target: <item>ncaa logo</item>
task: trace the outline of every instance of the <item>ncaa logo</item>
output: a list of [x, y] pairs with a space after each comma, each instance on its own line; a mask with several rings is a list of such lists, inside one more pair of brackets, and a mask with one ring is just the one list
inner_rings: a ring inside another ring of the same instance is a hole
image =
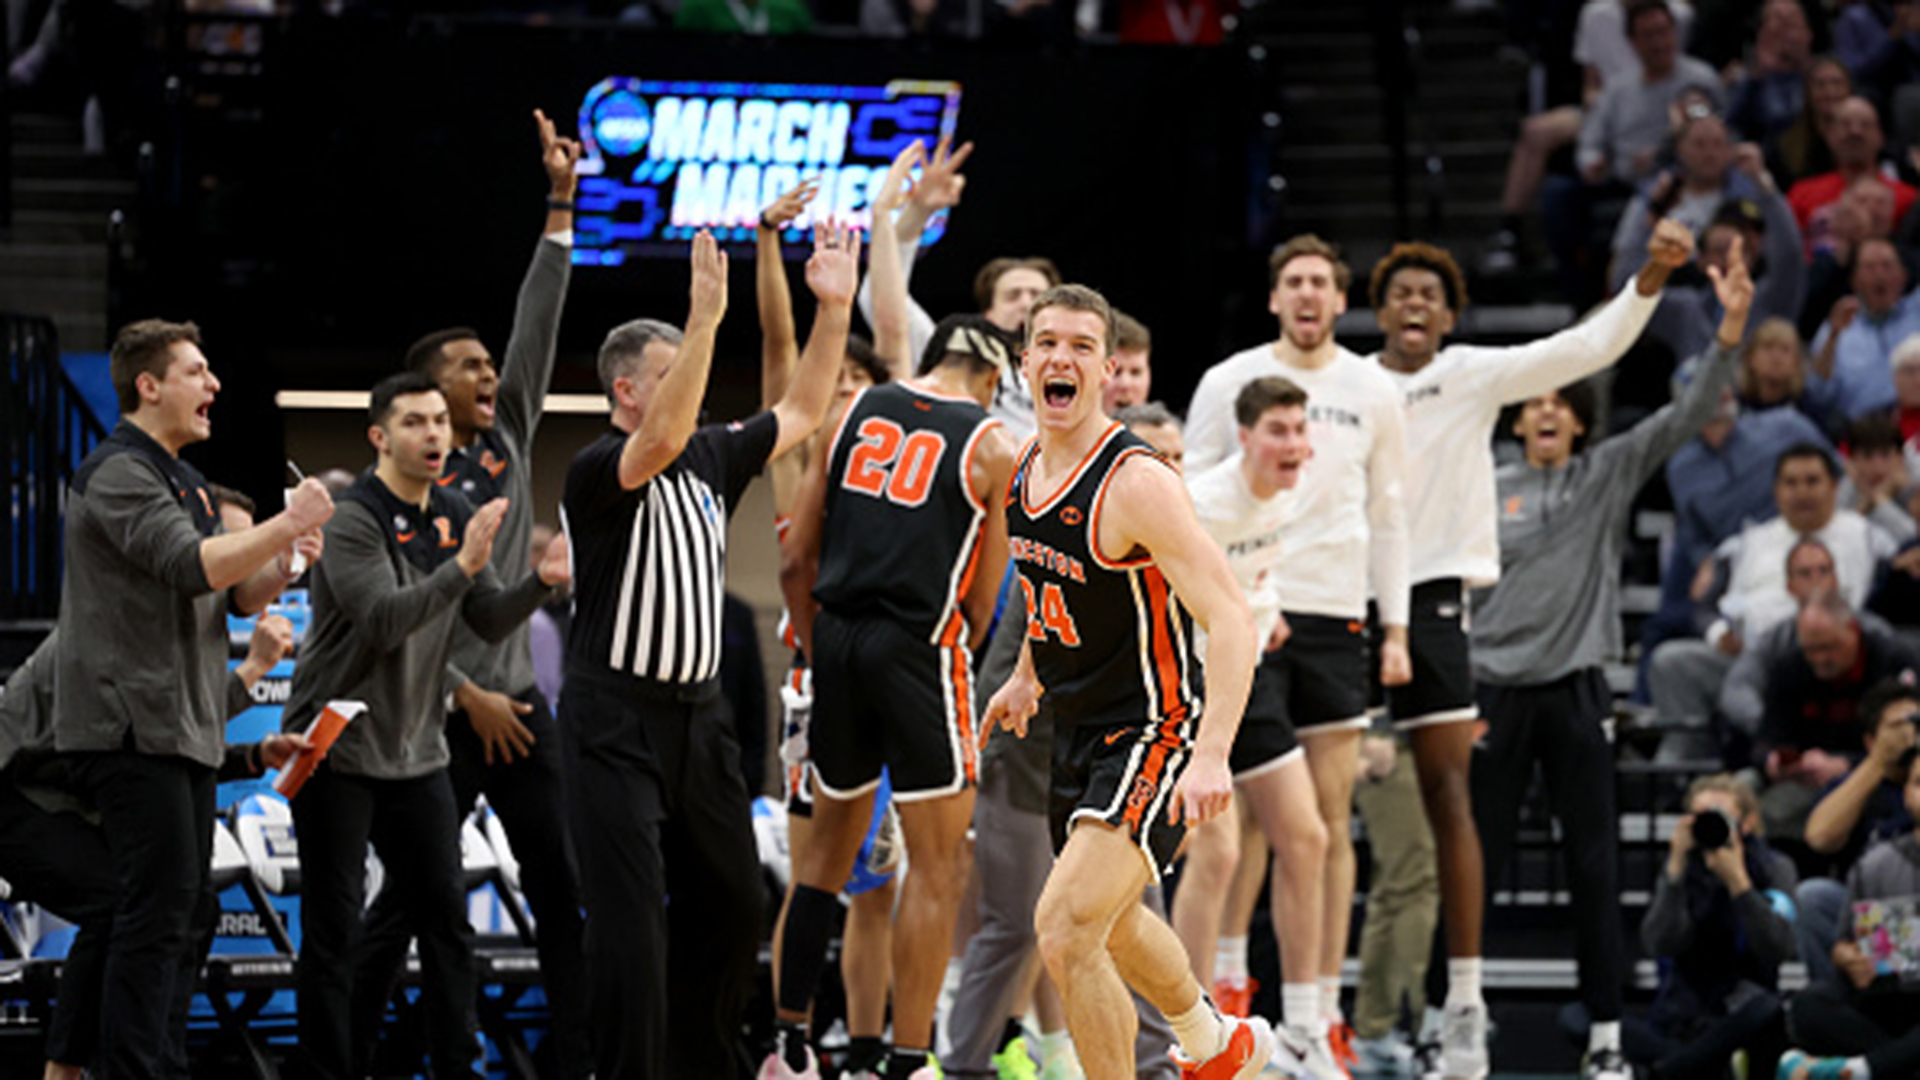
[[628, 90], [619, 88], [604, 96], [593, 107], [591, 122], [595, 141], [606, 154], [616, 157], [630, 157], [644, 149], [651, 135], [651, 110], [643, 98]]

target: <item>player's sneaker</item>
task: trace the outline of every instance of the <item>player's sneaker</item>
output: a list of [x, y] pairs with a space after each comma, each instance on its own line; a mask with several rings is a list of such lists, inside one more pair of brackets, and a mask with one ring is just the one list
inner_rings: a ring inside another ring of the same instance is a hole
[[1275, 1036], [1267, 1021], [1260, 1017], [1232, 1018], [1232, 1028], [1225, 1048], [1205, 1061], [1198, 1062], [1187, 1059], [1177, 1046], [1170, 1054], [1180, 1069], [1181, 1080], [1253, 1080], [1268, 1064], [1274, 1054]]
[[1442, 1044], [1436, 1039], [1428, 1038], [1416, 1043], [1413, 1052], [1411, 1074], [1414, 1080], [1445, 1080]]
[[1329, 1041], [1324, 1037], [1312, 1037], [1297, 1029], [1282, 1025], [1274, 1029], [1275, 1048], [1266, 1071], [1263, 1075], [1284, 1077], [1288, 1080], [1348, 1080], [1348, 1073], [1335, 1061]]
[[1488, 1046], [1488, 1012], [1483, 1002], [1465, 1005], [1450, 1005], [1445, 1009], [1441, 1035], [1441, 1068], [1445, 1080], [1484, 1080], [1490, 1073]]
[[1846, 1075], [1846, 1059], [1838, 1057], [1815, 1057], [1799, 1049], [1791, 1049], [1780, 1058], [1776, 1074], [1776, 1080], [1839, 1080]]
[[1591, 1051], [1583, 1058], [1582, 1071], [1583, 1080], [1634, 1080], [1634, 1074], [1620, 1049], [1608, 1049], [1607, 1050]]
[[1351, 1044], [1358, 1060], [1351, 1070], [1356, 1077], [1400, 1077], [1409, 1074], [1413, 1060], [1413, 1047], [1392, 1033], [1377, 1039], [1355, 1038]]
[[1352, 1046], [1354, 1031], [1351, 1025], [1343, 1020], [1329, 1024], [1328, 1038], [1333, 1059], [1341, 1068], [1343, 1073], [1347, 1073], [1360, 1062]]
[[1232, 976], [1218, 979], [1213, 984], [1211, 996], [1217, 1010], [1224, 1016], [1244, 1018], [1250, 1016], [1251, 1000], [1259, 985], [1257, 981], [1248, 976]]
[[795, 1072], [786, 1063], [781, 1054], [777, 1051], [768, 1055], [758, 1075], [758, 1080], [821, 1080], [817, 1059], [810, 1047], [807, 1051], [807, 1065], [803, 1071]]
[[1024, 1036], [1017, 1036], [990, 1059], [1000, 1080], [1039, 1080], [1039, 1069], [1027, 1050]]

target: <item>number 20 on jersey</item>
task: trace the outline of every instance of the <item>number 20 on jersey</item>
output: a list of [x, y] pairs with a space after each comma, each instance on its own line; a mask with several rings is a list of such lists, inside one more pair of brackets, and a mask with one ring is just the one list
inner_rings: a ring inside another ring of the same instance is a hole
[[899, 424], [883, 417], [867, 417], [858, 428], [860, 443], [850, 451], [842, 484], [845, 489], [908, 507], [919, 506], [926, 501], [939, 464], [947, 446], [945, 437], [937, 431], [918, 430], [908, 435]]

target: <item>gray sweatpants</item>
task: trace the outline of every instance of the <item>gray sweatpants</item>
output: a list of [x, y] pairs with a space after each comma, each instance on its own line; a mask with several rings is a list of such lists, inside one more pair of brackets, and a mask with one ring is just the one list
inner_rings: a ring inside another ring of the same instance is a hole
[[[995, 1076], [991, 1061], [1038, 943], [1033, 914], [1054, 860], [1045, 808], [1052, 746], [1051, 710], [1043, 707], [1023, 740], [997, 731], [983, 760], [975, 812], [975, 872], [979, 879], [981, 927], [971, 939], [963, 961], [961, 981], [948, 1022], [949, 1053], [941, 1064], [946, 1077]], [[1024, 613], [1010, 605], [989, 646], [978, 676], [976, 700], [982, 708], [1011, 673], [1025, 634]], [[1178, 1073], [1169, 1056], [1173, 1033], [1159, 1011], [1135, 994], [1140, 1027], [1135, 1049], [1138, 1076], [1144, 1080], [1174, 1080]], [[1162, 919], [1166, 916], [1159, 886], [1150, 886], [1144, 900]]]

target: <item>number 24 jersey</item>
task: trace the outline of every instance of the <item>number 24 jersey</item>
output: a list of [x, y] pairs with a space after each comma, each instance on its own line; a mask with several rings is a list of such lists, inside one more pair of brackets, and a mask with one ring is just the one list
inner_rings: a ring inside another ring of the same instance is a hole
[[1009, 492], [1007, 512], [1010, 544], [1028, 614], [1028, 644], [1038, 677], [1059, 722], [1080, 725], [1180, 724], [1198, 717], [1203, 689], [1199, 665], [1193, 654], [1193, 622], [1149, 553], [1136, 552], [1114, 561], [1101, 556], [1095, 540], [1103, 501], [1113, 474], [1128, 457], [1144, 455], [1164, 464], [1150, 446], [1115, 422], [1062, 488], [1042, 503], [1027, 491], [1038, 444], [1030, 443], [1021, 453]]

